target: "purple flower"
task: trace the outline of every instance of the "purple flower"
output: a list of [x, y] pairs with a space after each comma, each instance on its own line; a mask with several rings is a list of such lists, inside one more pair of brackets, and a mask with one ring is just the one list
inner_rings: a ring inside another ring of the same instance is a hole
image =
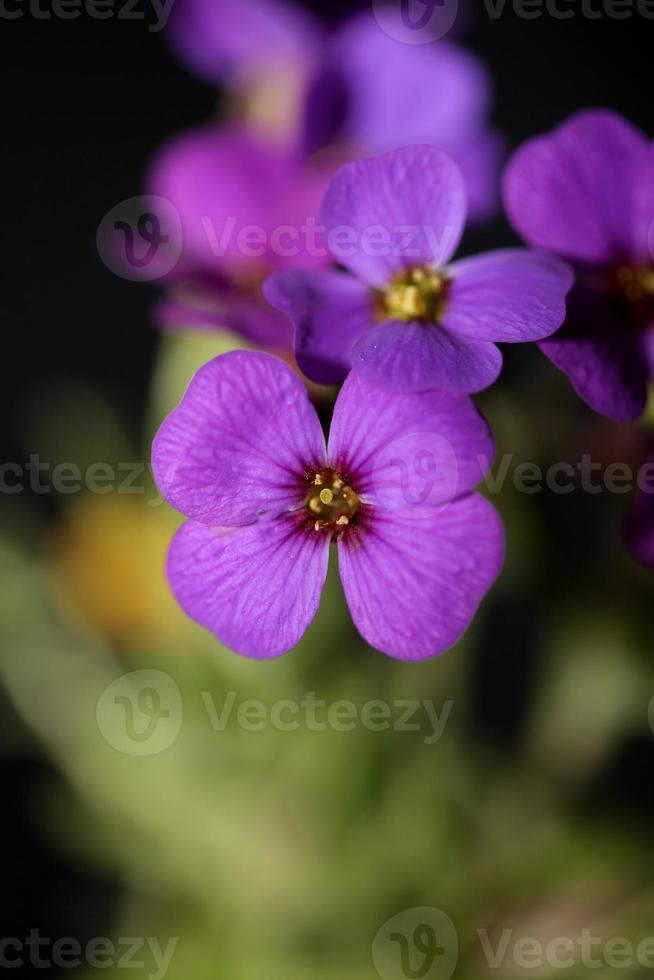
[[503, 250], [449, 263], [462, 235], [466, 213], [466, 194], [460, 171], [450, 158], [429, 146], [402, 148], [377, 157], [358, 160], [344, 166], [330, 184], [319, 215], [333, 256], [350, 272], [330, 270], [288, 270], [270, 277], [263, 291], [272, 305], [287, 314], [295, 325], [295, 348], [299, 366], [312, 380], [323, 383], [341, 382], [350, 368], [375, 385], [407, 393], [435, 388], [453, 392], [476, 392], [493, 383], [500, 373], [503, 358], [495, 342], [535, 341], [551, 335], [562, 323], [565, 315], [565, 297], [572, 284], [572, 272], [557, 258], [525, 250]]
[[255, 77], [269, 76], [278, 71], [284, 73], [290, 68], [312, 66], [321, 49], [323, 38], [319, 25], [301, 5], [283, 0], [176, 0], [168, 25], [168, 39], [180, 58], [203, 79], [217, 85], [246, 83]]
[[505, 175], [504, 192], [507, 211], [514, 226], [529, 243], [556, 252], [575, 263], [578, 281], [571, 296], [566, 324], [557, 336], [540, 344], [546, 356], [568, 376], [578, 393], [594, 410], [619, 421], [637, 418], [645, 408], [648, 381], [654, 367], [654, 144], [620, 116], [605, 110], [590, 110], [575, 115], [551, 133], [529, 141], [513, 157]]
[[310, 262], [325, 261], [306, 249], [299, 230], [317, 210], [328, 176], [322, 167], [299, 160], [291, 150], [241, 127], [226, 127], [215, 124], [196, 129], [175, 138], [158, 153], [147, 180], [148, 192], [168, 200], [179, 213], [182, 231], [182, 257], [167, 283], [168, 292], [155, 311], [158, 324], [164, 327], [227, 327], [258, 344], [273, 348], [290, 348], [291, 339], [288, 321], [268, 306], [261, 295], [261, 283], [269, 273], [299, 261]]
[[483, 221], [496, 212], [499, 195], [499, 174], [505, 141], [488, 125], [492, 85], [484, 66], [475, 55], [446, 40], [414, 45], [391, 37], [371, 11], [351, 17], [331, 36], [298, 5], [280, 0], [176, 0], [168, 30], [171, 43], [184, 62], [208, 82], [226, 84], [240, 110], [252, 122], [284, 132], [290, 143], [307, 155], [333, 147], [342, 160], [358, 154], [375, 153], [411, 143], [429, 143], [452, 155], [461, 167], [468, 186], [472, 218]]
[[493, 453], [491, 434], [469, 399], [435, 393], [389, 396], [352, 374], [338, 396], [327, 446], [315, 411], [299, 378], [283, 362], [263, 353], [236, 351], [217, 358], [198, 371], [179, 407], [166, 419], [153, 444], [153, 470], [159, 487], [169, 502], [189, 518], [173, 540], [168, 560], [168, 578], [185, 612], [238, 652], [257, 658], [274, 658], [297, 644], [316, 613], [327, 571], [330, 542], [336, 542], [344, 591], [355, 624], [368, 643], [396, 658], [416, 660], [432, 657], [454, 644], [468, 627], [476, 608], [500, 571], [503, 558], [503, 531], [498, 515], [488, 502], [471, 491], [490, 464]]
[[309, 89], [305, 106], [304, 147], [309, 153], [331, 144], [349, 149], [348, 156], [379, 153], [409, 144], [430, 144], [449, 154], [460, 165], [466, 183], [472, 219], [484, 221], [495, 214], [499, 195], [499, 174], [505, 141], [488, 124], [493, 85], [484, 66], [476, 56], [458, 45], [442, 40], [427, 44], [411, 45], [395, 39], [382, 29], [374, 16], [370, 13], [350, 18], [328, 42]]

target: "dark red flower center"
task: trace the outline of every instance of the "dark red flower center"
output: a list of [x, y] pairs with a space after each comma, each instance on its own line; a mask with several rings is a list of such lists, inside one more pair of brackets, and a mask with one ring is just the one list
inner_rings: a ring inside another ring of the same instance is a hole
[[314, 531], [327, 531], [331, 533], [341, 533], [350, 526], [356, 516], [360, 506], [360, 499], [356, 493], [336, 471], [330, 468], [323, 468], [315, 474], [306, 498], [305, 505], [308, 514], [313, 521]]

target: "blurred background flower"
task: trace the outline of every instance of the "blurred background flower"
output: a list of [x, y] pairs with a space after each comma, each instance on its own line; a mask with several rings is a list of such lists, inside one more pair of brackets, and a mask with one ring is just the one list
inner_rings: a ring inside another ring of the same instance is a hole
[[217, 119], [212, 124], [173, 138], [155, 157], [146, 180], [146, 190], [172, 204], [181, 217], [183, 252], [169, 280], [170, 290], [154, 309], [154, 321], [164, 328], [229, 326], [247, 339], [281, 351], [290, 349], [289, 325], [261, 297], [261, 283], [269, 273], [291, 266], [330, 262], [322, 237], [316, 233], [318, 207], [330, 177], [344, 160], [409, 144], [431, 144], [451, 155], [463, 170], [472, 220], [486, 221], [497, 212], [503, 140], [490, 123], [493, 84], [479, 57], [446, 39], [413, 47], [387, 34], [372, 10], [355, 14], [331, 32], [297, 4], [254, 0], [235, 6], [222, 0], [177, 0], [167, 32], [174, 51], [202, 78], [223, 88], [224, 99]]

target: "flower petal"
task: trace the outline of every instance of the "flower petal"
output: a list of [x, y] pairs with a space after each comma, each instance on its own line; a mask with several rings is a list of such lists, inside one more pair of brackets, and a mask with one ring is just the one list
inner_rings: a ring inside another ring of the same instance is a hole
[[369, 503], [395, 510], [437, 507], [475, 487], [491, 466], [494, 455], [494, 444], [488, 425], [467, 396], [447, 394], [433, 390], [419, 394], [405, 395], [391, 394], [369, 384], [356, 373], [351, 373], [345, 383], [335, 404], [329, 441], [328, 458], [336, 470], [349, 476], [356, 490]]
[[267, 64], [283, 66], [287, 62], [303, 64], [316, 55], [320, 45], [320, 31], [308, 13], [299, 5], [283, 0], [239, 0], [238, 5], [231, 0], [175, 0], [167, 31], [168, 39], [179, 57], [202, 78], [214, 84], [234, 81], [236, 76], [242, 76]]
[[634, 187], [645, 162], [648, 144], [643, 134], [617, 114], [604, 110], [591, 110], [574, 115], [551, 133], [529, 141], [516, 152], [509, 164], [504, 178], [504, 197], [509, 217], [517, 231], [531, 244], [560, 253], [569, 258], [595, 264], [607, 263], [631, 251]]
[[251, 523], [263, 516], [274, 516], [297, 507], [302, 502], [304, 469], [322, 465], [325, 456], [324, 439], [317, 416], [299, 377], [283, 362], [267, 354], [249, 351], [233, 351], [214, 359], [197, 372], [180, 404], [168, 417], [159, 430], [153, 445], [153, 471], [160, 490], [174, 507], [195, 520], [216, 526], [235, 526]]
[[633, 420], [641, 416], [646, 406], [648, 378], [648, 365], [639, 334], [625, 325], [610, 319], [610, 311], [604, 294], [579, 285], [570, 294], [568, 305], [569, 311], [566, 323], [558, 333], [538, 345], [553, 363], [567, 375], [577, 392], [596, 412], [619, 421]]
[[619, 421], [629, 421], [639, 418], [645, 410], [647, 393], [647, 375], [644, 369], [644, 361], [640, 358], [634, 345], [625, 342], [616, 337], [604, 336], [573, 336], [562, 330], [556, 337], [543, 342], [539, 345], [550, 361], [565, 373], [582, 399], [595, 411], [609, 418]]
[[461, 260], [450, 267], [451, 280], [447, 307], [443, 317], [443, 326], [454, 333], [478, 340], [500, 342], [514, 342], [539, 340], [549, 336], [562, 325], [566, 314], [565, 298], [574, 283], [574, 274], [567, 264], [548, 254], [515, 249], [497, 251]]
[[439, 388], [449, 392], [468, 393], [480, 391], [492, 384], [500, 374], [503, 356], [494, 344], [459, 336], [438, 325], [415, 322], [403, 323], [388, 321], [366, 332], [354, 346], [352, 354], [352, 367], [371, 383], [392, 391], [407, 392], [424, 391], [431, 388]]
[[393, 657], [406, 660], [423, 660], [437, 655], [451, 647], [467, 629], [480, 602], [501, 570], [504, 552], [504, 534], [499, 516], [487, 501], [476, 495], [469, 495], [437, 511], [422, 510], [411, 513], [389, 512], [375, 513], [366, 532], [359, 537], [344, 535], [339, 542], [339, 568], [348, 605], [357, 629], [372, 646]]
[[[475, 135], [483, 125], [489, 107], [492, 84], [483, 64], [471, 53], [446, 40], [422, 45], [411, 45], [394, 38], [382, 29], [376, 16], [368, 12], [349, 19], [336, 34], [327, 52], [321, 77], [316, 84], [325, 94], [324, 77], [329, 76], [338, 81], [338, 92], [343, 93], [342, 112], [333, 116], [336, 127], [330, 138], [375, 153], [413, 144], [429, 144], [453, 155]], [[309, 104], [314, 110], [307, 123], [314, 126], [320, 115], [310, 95]]]
[[147, 183], [150, 192], [167, 200], [176, 208], [181, 221], [183, 245], [180, 267], [211, 275], [217, 272], [247, 283], [261, 278], [268, 272], [298, 262], [325, 265], [322, 250], [308, 248], [301, 230], [310, 218], [314, 220], [328, 176], [321, 167], [300, 164], [294, 152], [243, 128], [214, 124], [197, 128], [174, 138], [159, 152], [151, 168]]
[[381, 29], [377, 17], [369, 13], [363, 13], [348, 20], [336, 34], [309, 88], [305, 103], [303, 147], [311, 155], [331, 143], [356, 148], [362, 153], [371, 154], [413, 144], [427, 144], [449, 154], [462, 169], [468, 193], [471, 220], [486, 220], [496, 213], [499, 203], [500, 160], [504, 157], [504, 142], [498, 134], [488, 128], [487, 120], [492, 84], [483, 64], [470, 52], [446, 40], [422, 45], [407, 44]]
[[372, 322], [372, 302], [370, 291], [350, 274], [337, 271], [288, 270], [274, 275], [267, 280], [264, 287], [264, 294], [272, 306], [286, 314], [295, 326], [295, 352], [298, 365], [308, 378], [320, 384], [337, 384], [343, 381], [350, 369], [350, 354], [353, 343]]
[[462, 175], [454, 162], [444, 154], [430, 146], [413, 146], [395, 150], [379, 156], [355, 160], [342, 167], [329, 185], [320, 213], [320, 223], [326, 227], [328, 247], [337, 261], [348, 268], [367, 284], [382, 288], [401, 269], [422, 264], [442, 265], [452, 256], [461, 238], [466, 216], [466, 196]]
[[227, 646], [239, 653], [259, 659], [276, 657], [286, 652], [298, 643], [316, 613], [327, 572], [330, 539], [324, 535], [307, 536], [294, 514], [252, 526], [234, 533], [224, 534], [191, 520], [181, 527], [172, 542], [167, 563], [167, 574], [177, 600], [188, 615], [211, 631]]

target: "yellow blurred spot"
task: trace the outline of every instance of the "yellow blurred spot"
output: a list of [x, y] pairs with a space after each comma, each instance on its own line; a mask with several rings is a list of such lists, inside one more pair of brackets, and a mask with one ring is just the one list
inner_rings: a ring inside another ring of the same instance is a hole
[[447, 279], [435, 269], [424, 267], [416, 267], [402, 272], [392, 280], [385, 292], [381, 292], [377, 299], [377, 315], [380, 320], [390, 319], [402, 322], [419, 321], [429, 323], [439, 322], [445, 308], [447, 289]]
[[301, 64], [290, 65], [281, 61], [261, 65], [256, 71], [250, 69], [248, 73], [237, 82], [237, 87], [240, 91], [235, 102], [235, 114], [245, 120], [253, 129], [258, 130], [267, 136], [289, 137], [296, 134], [306, 85], [306, 68]]
[[55, 529], [50, 544], [50, 562], [53, 573], [55, 592], [68, 611], [83, 619], [113, 642], [122, 646], [162, 637], [184, 619], [165, 580], [165, 556], [173, 533], [160, 508], [149, 508], [145, 496], [138, 500], [112, 495], [87, 497], [72, 507]]

